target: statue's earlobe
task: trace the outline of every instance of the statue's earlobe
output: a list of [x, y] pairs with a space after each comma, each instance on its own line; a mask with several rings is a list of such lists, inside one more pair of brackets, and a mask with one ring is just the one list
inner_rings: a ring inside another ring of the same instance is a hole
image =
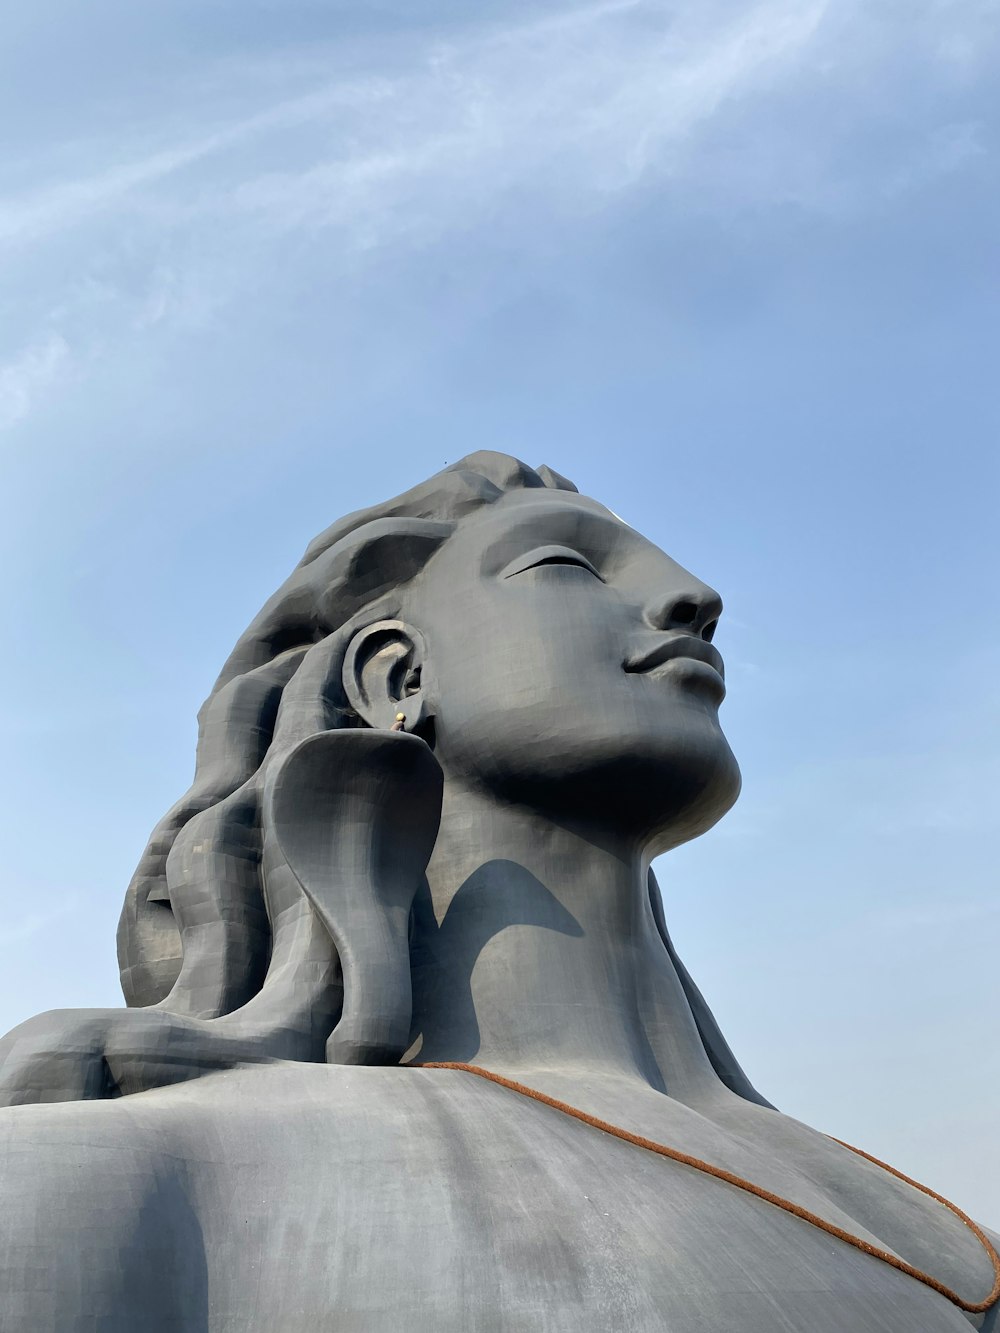
[[392, 729], [403, 713], [403, 725], [399, 729], [418, 734], [425, 730], [433, 715], [427, 678], [425, 643], [420, 633], [400, 620], [382, 620], [360, 630], [352, 639], [345, 655], [343, 670], [343, 688], [352, 708], [369, 727], [378, 730]]

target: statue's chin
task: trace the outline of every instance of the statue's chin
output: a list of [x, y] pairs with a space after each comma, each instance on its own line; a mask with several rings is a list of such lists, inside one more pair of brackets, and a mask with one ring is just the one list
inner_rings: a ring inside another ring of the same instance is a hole
[[715, 754], [693, 757], [687, 754], [683, 763], [635, 772], [631, 789], [636, 795], [636, 807], [632, 813], [650, 855], [655, 856], [691, 840], [708, 831], [731, 809], [739, 795], [741, 784], [739, 768], [728, 746], [724, 744]]
[[738, 768], [733, 760], [734, 777], [727, 782], [711, 785], [694, 798], [687, 809], [671, 812], [671, 816], [661, 819], [646, 840], [646, 850], [650, 857], [658, 856], [709, 831], [730, 810], [737, 800], [741, 786]]
[[506, 797], [549, 813], [556, 819], [617, 835], [651, 849], [654, 856], [692, 839], [709, 830], [734, 805], [742, 785], [738, 765], [720, 729], [698, 738], [698, 743], [671, 747], [650, 737], [626, 750], [609, 747], [550, 756], [552, 762], [541, 771], [507, 774], [500, 785]]

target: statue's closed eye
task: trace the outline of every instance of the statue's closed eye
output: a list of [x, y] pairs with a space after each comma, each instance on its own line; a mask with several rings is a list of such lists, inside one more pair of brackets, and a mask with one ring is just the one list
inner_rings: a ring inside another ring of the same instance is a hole
[[571, 548], [555, 545], [551, 545], [530, 551], [510, 562], [501, 572], [500, 578], [509, 578], [529, 570], [545, 566], [573, 566], [583, 570], [602, 581], [601, 576], [591, 563], [577, 551]]

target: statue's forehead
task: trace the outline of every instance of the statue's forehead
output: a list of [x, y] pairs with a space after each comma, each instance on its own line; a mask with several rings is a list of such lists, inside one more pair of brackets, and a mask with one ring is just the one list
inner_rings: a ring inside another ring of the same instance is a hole
[[602, 535], [608, 540], [620, 541], [629, 537], [642, 541], [641, 536], [616, 514], [592, 498], [573, 493], [538, 489], [526, 489], [506, 493], [493, 504], [479, 510], [461, 522], [458, 536], [466, 536], [470, 546], [485, 545], [501, 537], [551, 539], [561, 536], [565, 541], [577, 534], [595, 537]]

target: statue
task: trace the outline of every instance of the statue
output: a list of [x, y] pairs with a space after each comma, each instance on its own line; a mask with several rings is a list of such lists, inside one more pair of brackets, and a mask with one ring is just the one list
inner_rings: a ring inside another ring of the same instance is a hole
[[126, 896], [118, 942], [126, 1010], [54, 1012], [22, 1024], [0, 1046], [2, 1332], [311, 1330], [737, 1330], [741, 1333], [942, 1333], [973, 1327], [996, 1331], [1000, 1270], [988, 1236], [906, 1180], [774, 1109], [750, 1084], [670, 942], [650, 860], [709, 829], [736, 801], [740, 773], [719, 725], [724, 665], [711, 639], [722, 607], [718, 595], [554, 471], [479, 452], [384, 505], [348, 516], [323, 533], [239, 641], [201, 713], [195, 783], [155, 830]]

